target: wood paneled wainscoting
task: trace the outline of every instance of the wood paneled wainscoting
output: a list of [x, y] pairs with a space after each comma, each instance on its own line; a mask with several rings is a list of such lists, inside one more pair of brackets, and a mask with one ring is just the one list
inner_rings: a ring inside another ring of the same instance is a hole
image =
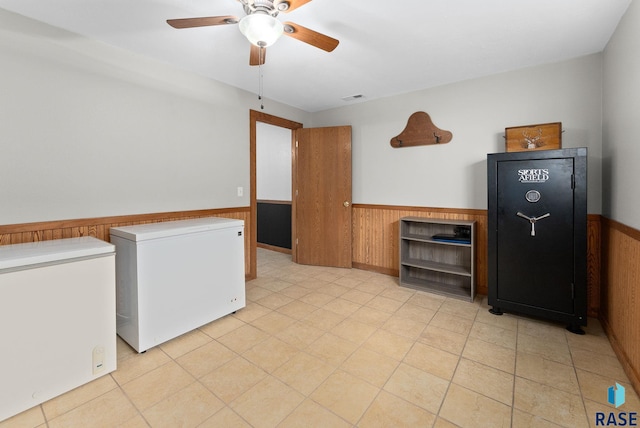
[[111, 227], [118, 227], [149, 223], [190, 219], [213, 216], [243, 220], [245, 227], [244, 239], [245, 251], [245, 276], [249, 279], [255, 277], [255, 272], [252, 272], [252, 265], [251, 255], [256, 253], [251, 251], [251, 240], [250, 207], [233, 208], [211, 209], [187, 211], [103, 217], [83, 219], [50, 221], [33, 223], [6, 225], [0, 225], [0, 245], [14, 244], [75, 237], [90, 236], [109, 242], [110, 238], [109, 231]]
[[[353, 267], [398, 276], [399, 270], [399, 242], [398, 229], [399, 219], [406, 216], [476, 221], [476, 287], [479, 294], [488, 294], [488, 274], [487, 211], [475, 209], [437, 208], [376, 205], [353, 204]], [[588, 215], [588, 240], [588, 315], [597, 318], [600, 300], [600, 215]]]
[[602, 277], [600, 318], [615, 351], [636, 391], [640, 392], [640, 231], [604, 217], [602, 223]]

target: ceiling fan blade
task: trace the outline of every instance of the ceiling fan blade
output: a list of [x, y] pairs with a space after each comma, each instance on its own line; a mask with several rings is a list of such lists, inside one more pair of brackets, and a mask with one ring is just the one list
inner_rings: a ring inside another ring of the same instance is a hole
[[[274, 2], [274, 7], [275, 5], [276, 9], [280, 10], [284, 12], [289, 12], [310, 2], [312, 0], [282, 0]], [[281, 9], [277, 6], [280, 5], [284, 4], [288, 6], [284, 9]]]
[[234, 16], [217, 16], [213, 17], [188, 18], [180, 19], [171, 19], [166, 22], [171, 26], [178, 29], [208, 26], [236, 24], [239, 22], [238, 18]]
[[266, 48], [262, 48], [252, 44], [250, 44], [251, 48], [250, 53], [250, 65], [255, 66], [264, 64], [266, 57]]
[[284, 32], [283, 34], [296, 39], [331, 53], [338, 45], [339, 41], [338, 40], [291, 22], [284, 22]]

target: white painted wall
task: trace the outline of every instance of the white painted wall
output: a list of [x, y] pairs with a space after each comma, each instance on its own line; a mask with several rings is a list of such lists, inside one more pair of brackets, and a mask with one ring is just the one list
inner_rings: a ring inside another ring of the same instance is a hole
[[291, 201], [292, 191], [292, 181], [291, 130], [259, 122], [256, 125], [256, 184], [257, 200], [264, 200]]
[[[249, 206], [249, 110], [261, 108], [256, 95], [69, 33], [0, 9], [0, 224], [8, 224], [129, 214]], [[266, 113], [305, 123], [310, 117], [309, 113], [265, 99]], [[239, 185], [247, 189], [242, 197], [236, 196]]]
[[[438, 207], [487, 209], [486, 153], [504, 152], [504, 129], [508, 127], [551, 122], [563, 122], [563, 147], [589, 147], [588, 209], [590, 213], [601, 213], [602, 58], [600, 53], [569, 61], [490, 76], [403, 95], [351, 105], [313, 114], [312, 126], [351, 125], [353, 146], [353, 203]], [[410, 115], [417, 111], [426, 111], [438, 127], [453, 132], [453, 141], [444, 145], [395, 148], [390, 147], [390, 139], [402, 132]]]
[[604, 68], [603, 163], [603, 215], [634, 228], [640, 229], [640, 193], [638, 189], [638, 174], [640, 170], [640, 3], [634, 1], [629, 7], [604, 51]]

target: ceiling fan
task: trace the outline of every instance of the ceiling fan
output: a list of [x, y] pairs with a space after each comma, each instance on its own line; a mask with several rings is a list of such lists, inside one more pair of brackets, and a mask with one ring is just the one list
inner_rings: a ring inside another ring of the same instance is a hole
[[264, 64], [267, 47], [273, 44], [283, 34], [329, 52], [333, 51], [339, 44], [338, 40], [291, 22], [282, 23], [275, 17], [281, 12], [291, 12], [312, 0], [236, 0], [243, 4], [246, 15], [240, 19], [235, 16], [222, 16], [174, 19], [166, 20], [169, 25], [178, 29], [206, 26], [226, 25], [239, 24], [240, 31], [251, 42], [250, 65], [254, 66]]

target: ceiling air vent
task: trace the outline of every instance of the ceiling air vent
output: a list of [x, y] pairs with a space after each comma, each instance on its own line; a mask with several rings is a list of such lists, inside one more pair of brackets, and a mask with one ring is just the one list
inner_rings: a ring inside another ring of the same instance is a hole
[[362, 99], [366, 98], [361, 94], [357, 94], [355, 95], [349, 96], [341, 98], [342, 100], [346, 102], [351, 101]]

